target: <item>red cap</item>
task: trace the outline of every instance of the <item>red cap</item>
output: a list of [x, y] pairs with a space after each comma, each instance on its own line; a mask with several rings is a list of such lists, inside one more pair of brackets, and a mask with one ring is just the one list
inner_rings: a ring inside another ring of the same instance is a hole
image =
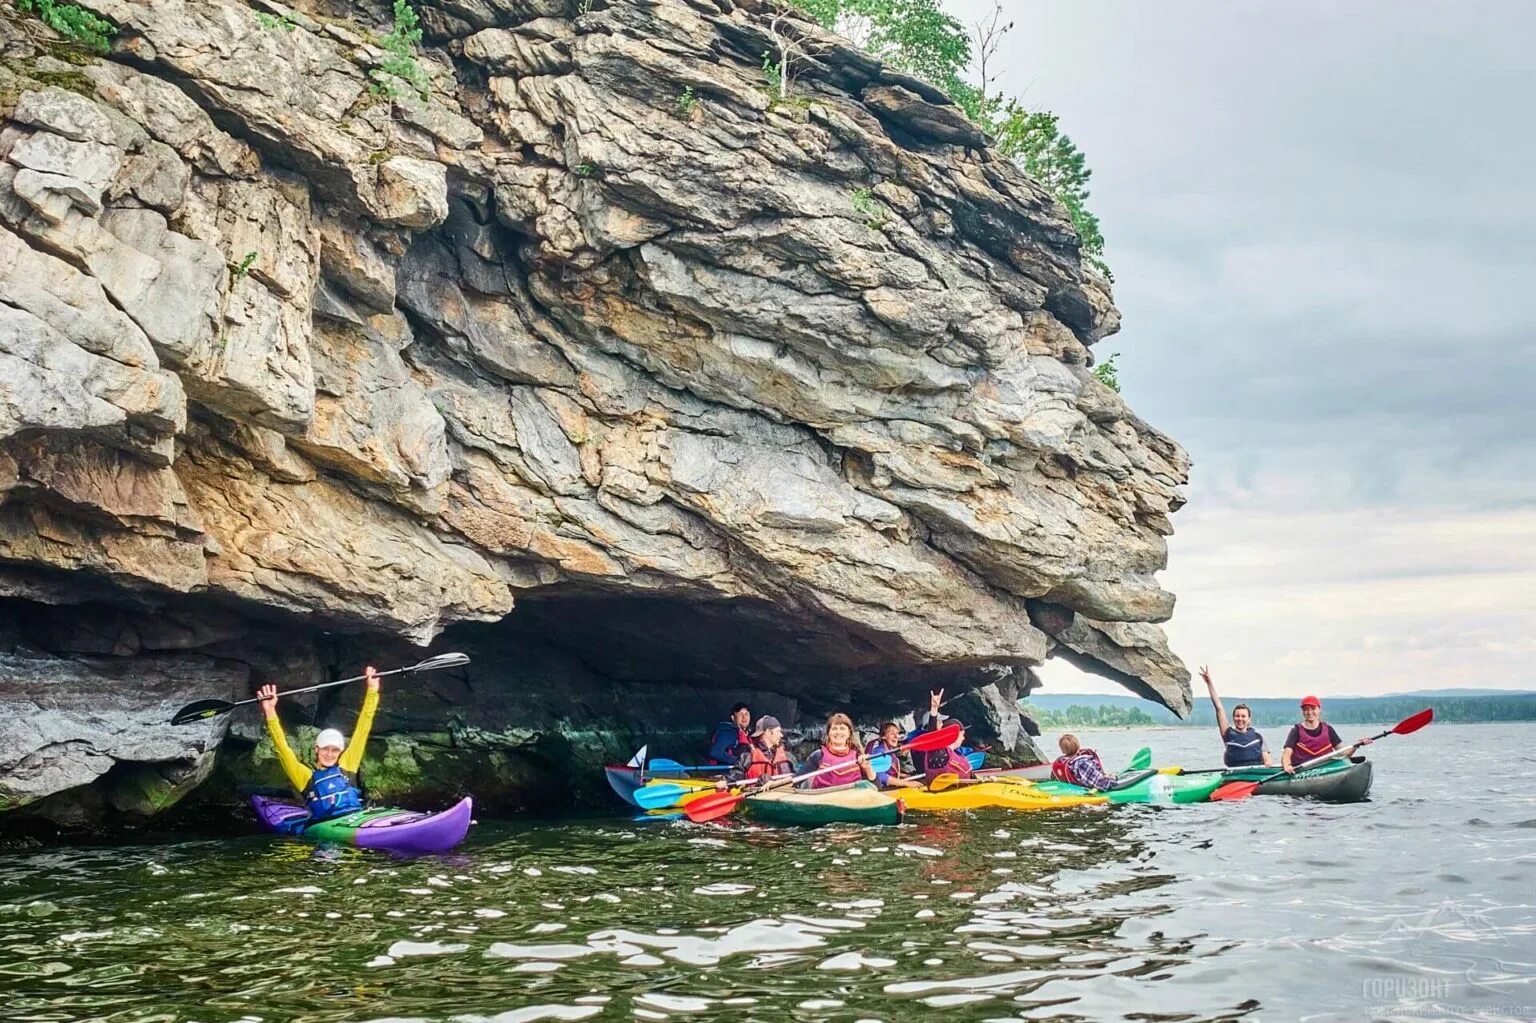
[[1300, 704], [1302, 708], [1309, 706], [1315, 707], [1321, 709], [1321, 703], [1317, 697], [1312, 695], [1308, 695], [1303, 697]]

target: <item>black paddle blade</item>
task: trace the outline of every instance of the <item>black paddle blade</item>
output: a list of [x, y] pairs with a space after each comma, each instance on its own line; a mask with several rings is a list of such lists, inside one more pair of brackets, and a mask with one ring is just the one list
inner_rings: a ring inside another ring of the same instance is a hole
[[171, 720], [171, 725], [181, 725], [213, 718], [231, 709], [234, 704], [219, 700], [204, 700], [190, 704], [177, 713]]
[[454, 652], [437, 655], [421, 662], [405, 670], [413, 672], [435, 670], [464, 665], [469, 663], [470, 659], [466, 654]]

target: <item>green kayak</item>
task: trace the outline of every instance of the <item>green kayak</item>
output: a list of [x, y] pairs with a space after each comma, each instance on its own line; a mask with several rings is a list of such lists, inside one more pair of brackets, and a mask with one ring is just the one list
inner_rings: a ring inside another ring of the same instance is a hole
[[1277, 769], [1262, 767], [1231, 769], [1221, 773], [1222, 783], [1238, 781], [1262, 781], [1253, 795], [1285, 795], [1341, 803], [1358, 802], [1367, 798], [1372, 782], [1372, 764], [1362, 756], [1350, 759], [1336, 759], [1290, 776], [1281, 773], [1277, 775]]
[[[1224, 780], [1221, 773], [1165, 774], [1150, 770], [1121, 773], [1116, 787], [1096, 794], [1105, 796], [1113, 803], [1183, 804], [1207, 801], [1210, 795]], [[1055, 780], [1034, 783], [1037, 790], [1052, 795], [1093, 795], [1093, 790]]]
[[850, 823], [870, 825], [892, 825], [900, 823], [905, 809], [900, 799], [882, 792], [867, 781], [850, 785], [819, 789], [783, 789], [768, 792], [746, 798], [747, 809], [758, 819], [771, 823], [807, 826], [815, 826], [833, 823]]

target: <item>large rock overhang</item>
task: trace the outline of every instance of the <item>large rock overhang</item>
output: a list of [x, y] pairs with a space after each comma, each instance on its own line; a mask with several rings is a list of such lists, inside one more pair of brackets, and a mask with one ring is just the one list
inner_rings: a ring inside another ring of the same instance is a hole
[[[429, 98], [379, 102], [344, 27], [299, 16], [294, 31], [264, 32], [248, 7], [209, 0], [86, 3], [122, 27], [113, 55], [41, 82], [37, 55], [9, 64], [0, 152], [0, 591], [28, 605], [93, 608], [83, 619], [166, 607], [193, 624], [174, 655], [223, 657], [235, 687], [273, 666], [202, 641], [207, 621], [341, 637], [425, 645], [460, 623], [537, 622], [573, 647], [625, 650], [630, 665], [671, 660], [701, 686], [719, 679], [721, 637], [749, 636], [727, 685], [802, 699], [808, 715], [846, 699], [881, 715], [941, 683], [969, 686], [1059, 654], [1184, 712], [1189, 678], [1158, 629], [1174, 602], [1156, 583], [1188, 459], [1090, 374], [1090, 346], [1119, 327], [1106, 282], [1084, 266], [1067, 212], [963, 125], [944, 98], [829, 37], [787, 105], [761, 88], [764, 21], [750, 2], [705, 13], [679, 0], [526, 21], [427, 8]], [[636, 647], [656, 614], [680, 626], [696, 615], [698, 648], [645, 657]], [[107, 677], [170, 678], [150, 663], [78, 671], [82, 700]], [[288, 670], [320, 674], [342, 657], [321, 642]], [[615, 662], [597, 674], [624, 684], [661, 684]], [[165, 656], [143, 642], [90, 657]], [[592, 631], [603, 606], [617, 609], [609, 632]], [[78, 637], [45, 654], [80, 658]], [[7, 46], [36, 48], [4, 22]]]

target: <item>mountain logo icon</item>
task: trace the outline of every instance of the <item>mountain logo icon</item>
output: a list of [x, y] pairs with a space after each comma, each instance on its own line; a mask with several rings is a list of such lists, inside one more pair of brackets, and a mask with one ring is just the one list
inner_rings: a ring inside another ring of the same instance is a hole
[[1439, 905], [1420, 914], [1395, 917], [1382, 934], [1382, 938], [1417, 939], [1427, 935], [1433, 935], [1449, 941], [1483, 941], [1499, 929], [1497, 924], [1490, 918], [1476, 910], [1465, 907], [1451, 901], [1443, 901]]

